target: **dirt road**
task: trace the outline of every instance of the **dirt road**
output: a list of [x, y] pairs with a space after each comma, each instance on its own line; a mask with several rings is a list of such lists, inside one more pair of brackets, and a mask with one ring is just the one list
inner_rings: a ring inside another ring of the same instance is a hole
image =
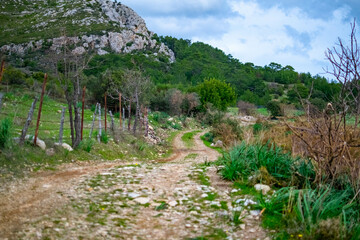
[[259, 213], [255, 211], [250, 211], [250, 206], [244, 203], [249, 201], [232, 190], [229, 183], [221, 180], [216, 173], [216, 168], [208, 163], [217, 159], [219, 154], [215, 151], [204, 146], [199, 137], [202, 134], [197, 134], [192, 148], [186, 148], [181, 140], [181, 134], [174, 139], [174, 154], [171, 158], [150, 163], [138, 162], [129, 163], [117, 162], [105, 162], [85, 166], [63, 165], [62, 170], [55, 172], [49, 172], [41, 173], [21, 183], [14, 184], [6, 191], [0, 194], [0, 239], [194, 239], [203, 237], [207, 239], [266, 239], [266, 232], [259, 227]]

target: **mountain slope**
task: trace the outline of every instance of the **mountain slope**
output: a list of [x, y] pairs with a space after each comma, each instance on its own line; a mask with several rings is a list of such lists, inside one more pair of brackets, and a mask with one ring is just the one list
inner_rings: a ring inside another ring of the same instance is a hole
[[112, 51], [116, 53], [127, 53], [137, 50], [148, 50], [168, 56], [171, 62], [175, 60], [173, 52], [163, 44], [153, 39], [154, 33], [148, 30], [144, 20], [130, 8], [122, 4], [106, 0], [30, 0], [6, 0], [0, 8], [0, 30], [1, 34], [0, 43], [0, 50], [4, 53], [14, 53], [23, 55], [30, 51], [48, 48], [55, 50], [59, 49], [64, 40], [63, 35], [71, 36], [70, 41], [74, 46], [74, 52], [81, 53], [92, 49], [96, 50], [98, 54], [102, 55]]

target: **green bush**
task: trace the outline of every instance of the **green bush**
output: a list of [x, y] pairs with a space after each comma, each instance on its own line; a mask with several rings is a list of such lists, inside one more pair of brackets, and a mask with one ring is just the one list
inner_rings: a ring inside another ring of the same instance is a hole
[[214, 139], [214, 134], [210, 132], [208, 132], [204, 134], [204, 139], [209, 142], [212, 143]]
[[236, 94], [234, 89], [229, 84], [211, 77], [210, 79], [207, 79], [202, 83], [197, 86], [197, 91], [200, 97], [200, 101], [204, 107], [207, 103], [212, 103], [214, 107], [220, 110], [225, 111], [230, 105], [235, 104], [236, 98]]
[[[298, 158], [292, 158], [290, 154], [282, 152], [284, 151], [275, 145], [267, 145], [263, 146], [259, 144], [248, 145], [244, 142], [232, 148], [228, 153], [224, 153], [220, 159], [220, 163], [225, 166], [220, 171], [223, 178], [232, 181], [240, 179], [247, 180], [249, 176], [254, 176], [263, 166], [269, 174], [274, 178], [287, 184], [292, 180], [292, 176], [297, 170], [297, 165], [301, 165], [299, 162], [305, 161]], [[310, 162], [302, 164], [311, 164]]]
[[86, 139], [82, 141], [81, 141], [80, 145], [78, 146], [82, 149], [87, 152], [90, 152], [92, 148], [95, 143], [96, 142], [92, 139]]
[[272, 117], [282, 116], [284, 115], [279, 102], [271, 101], [266, 105], [267, 108], [270, 112]]
[[105, 143], [106, 145], [108, 143], [109, 139], [107, 132], [103, 131], [102, 130], [100, 138], [101, 142]]
[[0, 148], [6, 148], [9, 143], [11, 139], [11, 121], [9, 119], [5, 119], [1, 121], [0, 126]]

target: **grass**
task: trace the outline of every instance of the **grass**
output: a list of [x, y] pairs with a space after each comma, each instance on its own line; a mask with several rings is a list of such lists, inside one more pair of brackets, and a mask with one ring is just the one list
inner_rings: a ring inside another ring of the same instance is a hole
[[266, 116], [270, 116], [270, 114], [267, 109], [268, 108], [257, 108], [256, 112], [261, 115]]
[[187, 148], [192, 148], [190, 147], [194, 146], [194, 136], [198, 133], [202, 131], [191, 131], [193, 132], [188, 132], [184, 134], [181, 138]]
[[[220, 172], [225, 179], [231, 180], [235, 181], [233, 187], [241, 190], [232, 192], [230, 196], [235, 196], [250, 195], [256, 197], [258, 204], [253, 207], [262, 211], [262, 226], [267, 229], [276, 230], [272, 236], [275, 239], [359, 239], [360, 233], [359, 215], [360, 203], [350, 185], [346, 188], [324, 183], [320, 184], [311, 184], [314, 180], [314, 171], [311, 162], [299, 159], [300, 158], [293, 159], [288, 154], [284, 154], [280, 149], [272, 145], [245, 145], [244, 143], [239, 146], [234, 147], [218, 161], [223, 167]], [[269, 176], [270, 174], [272, 184], [276, 185], [281, 188], [274, 189], [274, 194], [265, 196], [255, 190], [253, 186], [255, 183], [265, 181]]]
[[224, 152], [222, 148], [220, 147], [212, 147], [211, 145], [212, 143], [206, 140], [206, 138], [204, 136], [204, 135], [199, 138], [203, 141], [204, 145], [219, 152], [221, 154], [225, 153]]

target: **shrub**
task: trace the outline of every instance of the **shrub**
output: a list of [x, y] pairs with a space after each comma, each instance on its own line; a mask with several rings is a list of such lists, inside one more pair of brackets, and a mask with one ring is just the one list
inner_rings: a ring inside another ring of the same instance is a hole
[[236, 95], [235, 91], [229, 84], [219, 80], [212, 78], [206, 80], [202, 83], [197, 86], [197, 90], [200, 97], [200, 101], [204, 107], [207, 103], [212, 103], [215, 108], [225, 111], [228, 107], [235, 103], [236, 99]]
[[92, 139], [86, 139], [82, 141], [81, 142], [79, 145], [80, 148], [89, 153], [90, 152], [92, 148], [95, 143], [96, 142]]
[[238, 110], [239, 115], [241, 113], [247, 115], [253, 115], [255, 112], [256, 108], [255, 104], [243, 101], [239, 101], [237, 104]]
[[[254, 176], [263, 166], [267, 171], [268, 173], [278, 181], [283, 183], [285, 185], [289, 184], [289, 181], [292, 180], [292, 175], [298, 170], [295, 166], [300, 164], [301, 160], [298, 158], [294, 159], [287, 153], [283, 153], [282, 149], [273, 144], [263, 146], [259, 144], [247, 145], [244, 142], [232, 148], [228, 153], [224, 153], [220, 161], [224, 167], [220, 172], [224, 179], [231, 180], [233, 181], [238, 179], [247, 180], [249, 176]], [[311, 164], [309, 161], [307, 164]]]
[[108, 143], [109, 139], [107, 132], [103, 131], [102, 132], [100, 138], [101, 142], [105, 143], [106, 145]]
[[11, 127], [11, 121], [9, 119], [5, 119], [1, 121], [0, 126], [0, 148], [4, 148], [7, 147], [8, 143], [10, 142], [11, 136], [11, 131], [10, 133]]
[[211, 132], [213, 133], [214, 137], [215, 137], [221, 140], [224, 144], [225, 145], [229, 146], [234, 143], [234, 142], [239, 141], [242, 139], [242, 130], [238, 122], [235, 120], [228, 118], [224, 120], [223, 120], [219, 123], [215, 125], [214, 126]]
[[210, 132], [206, 132], [208, 133], [205, 133], [204, 138], [205, 140], [211, 143], [213, 142], [214, 138], [214, 134]]
[[270, 101], [266, 106], [267, 108], [270, 112], [272, 117], [275, 118], [278, 116], [282, 116], [284, 115], [280, 105], [279, 103], [274, 101]]

